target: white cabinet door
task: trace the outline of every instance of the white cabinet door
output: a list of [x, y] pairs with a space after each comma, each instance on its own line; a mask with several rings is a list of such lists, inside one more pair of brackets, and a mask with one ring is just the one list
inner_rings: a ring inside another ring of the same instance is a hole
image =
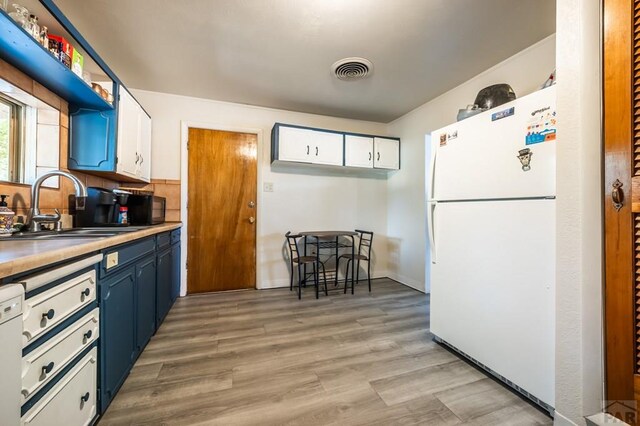
[[375, 137], [374, 140], [374, 167], [376, 168], [398, 170], [400, 165], [400, 145], [399, 140]]
[[370, 137], [351, 135], [346, 134], [345, 137], [345, 166], [368, 168], [373, 168], [373, 153], [374, 139]]
[[342, 166], [343, 162], [344, 149], [343, 144], [344, 139], [343, 134], [317, 131], [313, 131], [314, 148], [311, 153], [311, 163], [318, 164]]
[[139, 105], [124, 87], [120, 86], [120, 96], [118, 110], [117, 160], [117, 173], [136, 178], [138, 177], [138, 163], [139, 157], [138, 150], [140, 131], [140, 122]]
[[96, 415], [97, 407], [97, 349], [94, 348], [86, 355], [30, 409], [22, 416], [21, 424], [27, 426], [69, 425], [88, 426]]
[[280, 126], [278, 132], [278, 160], [284, 161], [303, 162], [311, 162], [311, 152], [315, 153], [314, 132], [310, 130], [297, 128]]
[[140, 131], [139, 146], [138, 150], [140, 157], [138, 164], [139, 168], [139, 178], [147, 182], [150, 182], [151, 166], [151, 128], [152, 124], [151, 119], [139, 105], [140, 125]]

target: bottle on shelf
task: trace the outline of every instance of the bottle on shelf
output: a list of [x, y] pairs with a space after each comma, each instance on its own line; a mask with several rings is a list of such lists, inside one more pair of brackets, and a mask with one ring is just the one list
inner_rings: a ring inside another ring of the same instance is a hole
[[42, 26], [40, 32], [40, 36], [39, 40], [41, 45], [47, 49], [49, 48], [48, 26]]

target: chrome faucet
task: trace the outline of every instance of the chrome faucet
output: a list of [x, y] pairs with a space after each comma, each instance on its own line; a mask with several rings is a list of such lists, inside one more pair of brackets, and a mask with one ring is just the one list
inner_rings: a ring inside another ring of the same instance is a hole
[[39, 205], [40, 191], [41, 186], [44, 181], [53, 176], [59, 176], [68, 178], [74, 183], [76, 200], [76, 209], [84, 210], [84, 202], [87, 196], [87, 191], [85, 185], [75, 176], [67, 172], [59, 170], [53, 170], [42, 175], [33, 183], [31, 191], [30, 232], [36, 232], [42, 230], [41, 223], [46, 222], [56, 224], [56, 230], [60, 229], [60, 223], [61, 216], [59, 210], [55, 208], [55, 214], [44, 214], [40, 213]]

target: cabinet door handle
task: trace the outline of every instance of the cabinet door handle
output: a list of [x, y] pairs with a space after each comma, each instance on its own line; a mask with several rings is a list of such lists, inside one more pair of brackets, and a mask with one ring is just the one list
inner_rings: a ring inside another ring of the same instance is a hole
[[89, 288], [85, 288], [81, 293], [82, 296], [87, 297], [90, 295], [90, 290]]
[[92, 331], [90, 330], [88, 330], [84, 335], [85, 340], [89, 340], [92, 336]]
[[624, 194], [622, 190], [623, 183], [619, 179], [615, 179], [617, 180], [612, 184], [612, 190], [611, 195], [614, 208], [618, 211], [623, 207], [624, 203]]
[[42, 371], [43, 375], [49, 374], [53, 369], [55, 365], [54, 362], [51, 362], [46, 365], [42, 367]]
[[377, 161], [381, 160], [380, 159], [380, 152], [377, 152]]
[[309, 155], [310, 151], [310, 148], [308, 144], [307, 146], [307, 150], [306, 154]]
[[54, 309], [49, 309], [47, 312], [42, 314], [43, 319], [45, 319], [45, 318], [49, 320], [53, 319], [55, 313]]
[[369, 161], [373, 160], [372, 159], [372, 153], [371, 152], [367, 153], [369, 154]]
[[140, 157], [140, 164], [141, 166], [144, 161], [144, 158], [141, 154]]
[[317, 146], [316, 147], [316, 151], [315, 155], [318, 156], [318, 154], [319, 150]]
[[88, 393], [87, 391], [85, 394], [81, 396], [81, 402], [84, 403], [88, 402], [90, 395], [89, 391]]

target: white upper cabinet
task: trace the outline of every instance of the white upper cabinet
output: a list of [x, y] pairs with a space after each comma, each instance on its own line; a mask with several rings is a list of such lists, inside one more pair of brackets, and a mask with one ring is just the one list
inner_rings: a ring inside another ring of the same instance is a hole
[[118, 114], [117, 145], [117, 173], [133, 178], [137, 178], [138, 160], [137, 148], [140, 130], [140, 117], [138, 111], [139, 105], [124, 87], [120, 87], [120, 94]]
[[140, 109], [140, 120], [141, 126], [139, 150], [140, 159], [139, 162], [139, 178], [150, 183], [151, 175], [151, 119], [141, 107]]
[[374, 137], [350, 135], [348, 133], [345, 137], [345, 166], [365, 168], [373, 168], [373, 157]]
[[395, 138], [350, 134], [338, 131], [308, 128], [299, 126], [276, 123], [272, 130], [272, 146], [271, 155], [272, 163], [301, 163], [330, 166], [342, 168], [362, 169], [397, 170], [400, 165], [400, 140]]
[[311, 162], [310, 154], [312, 149], [315, 151], [314, 147], [313, 132], [307, 129], [296, 128], [292, 127], [279, 127], [279, 143], [278, 147], [279, 151], [279, 160], [297, 162]]
[[317, 131], [313, 131], [315, 143], [315, 151], [311, 152], [312, 158], [312, 163], [319, 164], [341, 166], [343, 165], [343, 156], [344, 158], [343, 146], [344, 136], [340, 133], [333, 133]]
[[394, 139], [375, 137], [374, 140], [374, 168], [397, 170], [400, 168], [400, 142], [398, 139]]
[[125, 88], [121, 86], [119, 103], [118, 116], [117, 157], [117, 168], [116, 172], [121, 175], [137, 180], [150, 181], [151, 161], [151, 119], [133, 97]]
[[278, 132], [278, 160], [283, 161], [330, 165], [336, 165], [341, 166], [343, 162], [343, 135], [340, 133], [332, 133], [303, 128], [280, 126]]

